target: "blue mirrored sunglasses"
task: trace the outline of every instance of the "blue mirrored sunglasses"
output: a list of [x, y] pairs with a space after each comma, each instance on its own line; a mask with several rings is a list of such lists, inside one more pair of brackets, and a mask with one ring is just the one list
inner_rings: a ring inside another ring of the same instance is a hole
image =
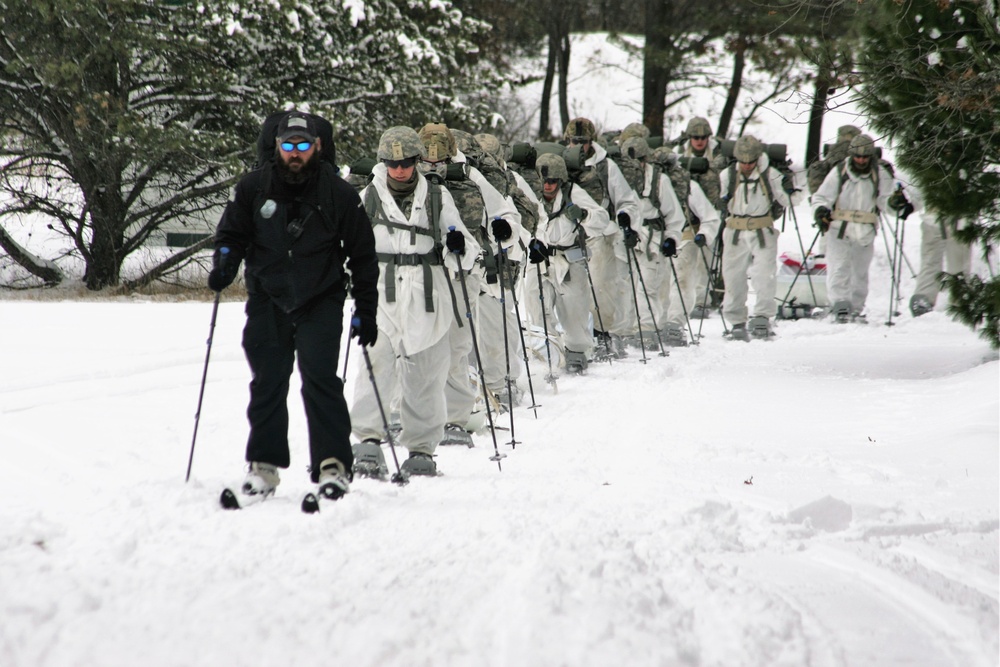
[[300, 152], [306, 152], [312, 147], [313, 143], [309, 141], [296, 142], [298, 143], [286, 142], [282, 142], [280, 145], [281, 149], [286, 152], [291, 152], [296, 149]]

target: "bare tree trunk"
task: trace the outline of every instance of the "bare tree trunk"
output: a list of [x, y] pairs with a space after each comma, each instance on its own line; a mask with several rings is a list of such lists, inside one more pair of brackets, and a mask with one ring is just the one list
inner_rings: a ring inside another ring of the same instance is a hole
[[644, 4], [645, 12], [645, 43], [643, 49], [643, 124], [649, 128], [652, 136], [662, 136], [664, 115], [666, 110], [666, 89], [669, 82], [671, 71], [665, 64], [666, 48], [669, 44], [666, 31], [661, 28], [665, 12], [664, 3], [659, 0], [646, 0]]
[[832, 83], [826, 71], [819, 71], [814, 82], [814, 92], [811, 107], [804, 164], [808, 166], [821, 157], [822, 124], [830, 87]]
[[746, 51], [749, 44], [743, 35], [739, 35], [732, 43], [733, 57], [733, 64], [731, 80], [727, 93], [727, 97], [721, 113], [717, 130], [717, 135], [721, 137], [727, 137], [729, 129], [742, 86], [742, 82], [746, 63]]
[[548, 37], [548, 51], [545, 75], [540, 104], [540, 119], [538, 135], [538, 140], [546, 140], [552, 136], [550, 124], [550, 106], [552, 89], [555, 76], [558, 51], [558, 41], [550, 30]]
[[562, 128], [566, 127], [570, 120], [568, 101], [568, 86], [569, 68], [571, 44], [569, 30], [565, 29], [560, 36], [559, 67], [559, 102], [560, 116], [562, 123]]

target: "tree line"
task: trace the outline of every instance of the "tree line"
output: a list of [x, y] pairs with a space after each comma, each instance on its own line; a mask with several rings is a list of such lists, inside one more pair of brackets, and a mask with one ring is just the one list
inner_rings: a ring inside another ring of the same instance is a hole
[[[538, 139], [551, 138], [549, 99], [555, 99], [563, 126], [570, 120], [567, 86], [573, 32], [605, 31], [643, 61], [641, 119], [654, 135], [663, 133], [665, 117], [696, 87], [715, 87], [726, 99], [714, 130], [722, 137], [740, 134], [733, 126], [745, 70], [750, 64], [771, 75], [774, 96], [794, 91], [811, 99], [805, 164], [820, 156], [823, 113], [843, 99], [857, 99], [870, 117], [870, 125], [892, 140], [897, 157], [938, 212], [976, 220], [967, 232], [985, 251], [997, 242], [1000, 182], [1000, 43], [997, 0], [581, 0], [475, 2], [471, 0], [374, 0], [342, 6], [316, 0], [92, 0], [0, 0], [0, 136], [0, 248], [40, 284], [57, 284], [65, 278], [57, 260], [18, 245], [9, 231], [25, 215], [43, 215], [66, 237], [85, 266], [84, 283], [93, 290], [122, 286], [121, 264], [167, 222], [204, 219], [224, 201], [237, 176], [250, 165], [260, 120], [271, 110], [294, 105], [327, 116], [334, 124], [341, 163], [370, 154], [382, 129], [395, 124], [419, 125], [431, 117], [474, 132], [492, 125], [499, 98], [520, 84], [511, 66], [526, 55], [545, 57], [538, 126], [520, 130]], [[977, 284], [967, 277], [951, 283], [959, 302], [980, 304], [965, 320], [996, 335], [1000, 293], [995, 277]], [[130, 288], [159, 279], [202, 248], [195, 244], [123, 286]], [[714, 81], [698, 68], [708, 57], [728, 64], [729, 77]]]

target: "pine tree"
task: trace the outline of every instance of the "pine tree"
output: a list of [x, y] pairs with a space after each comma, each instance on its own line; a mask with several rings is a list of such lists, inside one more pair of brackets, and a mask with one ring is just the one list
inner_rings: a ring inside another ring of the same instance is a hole
[[[859, 99], [871, 117], [871, 125], [892, 139], [898, 164], [912, 174], [929, 208], [944, 216], [965, 218], [971, 225], [961, 233], [965, 240], [979, 242], [985, 257], [1000, 238], [1000, 35], [997, 24], [997, 0], [909, 0], [904, 3], [878, 3], [878, 17], [866, 23], [860, 68], [865, 84]], [[951, 313], [972, 327], [981, 329], [980, 335], [999, 348], [1000, 288], [997, 276], [985, 281], [958, 275], [947, 280], [952, 299]]]
[[[233, 182], [253, 160], [253, 146], [262, 119], [275, 109], [295, 107], [327, 115], [336, 125], [338, 149], [347, 157], [371, 153], [384, 127], [485, 115], [485, 108], [466, 92], [488, 87], [477, 77], [475, 36], [488, 28], [454, 10], [447, 0], [370, 0], [360, 3], [296, 0], [169, 0], [0, 0], [0, 133], [5, 138], [0, 146], [0, 220], [7, 226], [23, 214], [44, 215], [71, 241], [84, 265], [84, 281], [91, 290], [120, 284], [122, 263], [168, 220], [199, 220], [212, 225]], [[0, 246], [45, 280], [54, 283], [60, 275], [29, 252], [18, 252], [9, 234], [0, 229]]]

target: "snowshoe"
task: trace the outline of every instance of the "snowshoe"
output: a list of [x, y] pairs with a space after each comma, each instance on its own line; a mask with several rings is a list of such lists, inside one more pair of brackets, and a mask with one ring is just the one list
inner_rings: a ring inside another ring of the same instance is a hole
[[428, 476], [432, 477], [438, 475], [436, 463], [433, 459], [432, 455], [419, 452], [411, 452], [406, 460], [401, 466], [401, 472], [405, 477], [415, 476]]
[[772, 335], [768, 318], [759, 316], [757, 317], [751, 318], [748, 324], [749, 333], [753, 338], [766, 340]]
[[743, 341], [744, 342], [749, 342], [750, 338], [745, 323], [740, 323], [738, 324], [733, 324], [729, 336], [731, 340]]
[[439, 445], [463, 445], [470, 448], [474, 447], [471, 435], [463, 426], [452, 423], [447, 423], [444, 428], [444, 436]]
[[241, 487], [241, 491], [244, 495], [251, 496], [261, 496], [266, 497], [274, 494], [276, 488], [280, 481], [277, 466], [268, 463], [258, 462], [251, 462], [247, 474]]
[[664, 344], [671, 347], [684, 347], [688, 345], [688, 338], [682, 327], [676, 324], [667, 324], [663, 331], [662, 338]]
[[588, 362], [584, 353], [570, 350], [566, 350], [566, 369], [568, 373], [582, 374], [585, 372], [588, 366]]
[[386, 479], [388, 472], [386, 461], [379, 441], [372, 439], [367, 439], [353, 446], [354, 460], [353, 470], [354, 474], [364, 477], [382, 480]]
[[855, 311], [850, 314], [850, 322], [854, 323], [863, 324], [868, 324], [867, 316], [865, 314]]
[[931, 300], [924, 296], [919, 294], [916, 294], [911, 297], [909, 307], [913, 317], [918, 317], [934, 310], [934, 305]]
[[330, 500], [338, 500], [349, 492], [349, 480], [344, 465], [338, 458], [328, 458], [321, 463], [318, 481], [318, 496]]
[[849, 302], [845, 301], [838, 301], [832, 306], [831, 313], [836, 323], [846, 323], [850, 322], [851, 310], [851, 306]]
[[695, 305], [691, 310], [689, 316], [692, 319], [704, 319], [710, 317], [710, 310], [702, 305]]

